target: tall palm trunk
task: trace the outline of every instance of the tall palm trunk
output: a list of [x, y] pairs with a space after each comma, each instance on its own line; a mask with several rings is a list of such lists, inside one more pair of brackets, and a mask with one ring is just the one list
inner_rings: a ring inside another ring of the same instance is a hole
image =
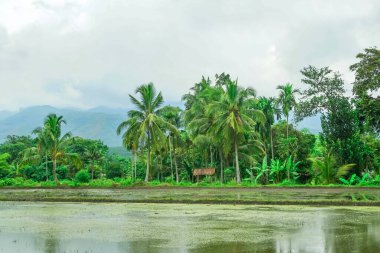
[[[288, 119], [289, 115], [287, 115], [286, 118], [286, 133], [287, 147], [288, 157], [290, 153], [289, 146], [289, 138], [288, 140], [289, 134], [289, 128]], [[290, 179], [290, 172], [288, 167], [287, 172], [287, 178], [289, 182]]]
[[273, 130], [271, 125], [270, 128], [270, 138], [271, 152], [272, 159], [274, 159], [274, 153], [273, 138]]
[[151, 147], [149, 146], [151, 145], [150, 140], [150, 131], [148, 131], [148, 146], [147, 161], [146, 171], [145, 182], [148, 182], [149, 179], [150, 165], [151, 156], [150, 151]]
[[224, 177], [223, 173], [224, 175], [223, 170], [224, 170], [223, 165], [223, 156], [222, 152], [223, 152], [221, 149], [219, 153], [220, 157], [220, 181], [222, 185], [224, 182]]
[[178, 168], [176, 156], [176, 149], [175, 140], [173, 137], [173, 156], [174, 160], [175, 168], [176, 181], [178, 184], [179, 180], [179, 177]]
[[209, 148], [210, 150], [210, 159], [211, 163], [210, 161], [210, 167], [214, 166], [213, 165], [213, 156], [212, 147], [211, 144]]
[[53, 163], [53, 173], [54, 181], [57, 182], [58, 182], [58, 180], [56, 170], [57, 163], [56, 158], [54, 158]]
[[[286, 118], [286, 138], [288, 142], [289, 130], [289, 126], [288, 119], [289, 115], [287, 115]], [[289, 147], [288, 150], [289, 152]]]
[[46, 177], [46, 181], [48, 181], [49, 180], [48, 169], [47, 152], [46, 154], [45, 152], [45, 167]]
[[134, 176], [136, 180], [137, 177], [137, 152], [135, 149], [134, 160]]
[[236, 180], [239, 185], [241, 182], [240, 170], [239, 166], [238, 153], [238, 147], [237, 138], [235, 135], [234, 147], [235, 145], [235, 157], [236, 173]]
[[173, 161], [172, 152], [172, 148], [171, 135], [169, 135], [169, 145], [170, 161], [171, 173], [171, 177], [172, 181], [174, 177], [173, 174]]
[[94, 179], [94, 168], [95, 164], [94, 166], [94, 160], [92, 163], [91, 170], [91, 175], [93, 181]]

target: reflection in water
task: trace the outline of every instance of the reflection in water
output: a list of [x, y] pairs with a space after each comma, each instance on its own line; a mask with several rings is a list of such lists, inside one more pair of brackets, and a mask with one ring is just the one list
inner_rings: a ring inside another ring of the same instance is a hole
[[59, 240], [53, 235], [50, 234], [45, 237], [45, 243], [44, 252], [47, 253], [54, 253], [58, 252], [59, 246]]
[[207, 253], [226, 252], [236, 253], [245, 252], [325, 252], [331, 253], [350, 252], [380, 252], [380, 210], [375, 208], [330, 208], [282, 206], [230, 206], [208, 205], [171, 205], [137, 204], [85, 204], [41, 203], [35, 204], [5, 203], [0, 210], [0, 252], [17, 252], [28, 253], [43, 252], [47, 253], [66, 252], [124, 252], [148, 252], [152, 253], [171, 252]]

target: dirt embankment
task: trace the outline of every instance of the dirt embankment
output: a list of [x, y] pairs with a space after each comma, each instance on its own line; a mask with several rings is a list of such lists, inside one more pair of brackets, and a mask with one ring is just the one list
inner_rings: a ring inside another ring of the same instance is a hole
[[376, 188], [332, 188], [328, 187], [314, 188], [279, 188], [203, 188], [163, 187], [143, 187], [139, 188], [111, 189], [87, 189], [83, 188], [75, 189], [68, 188], [32, 189], [8, 189], [4, 188], [0, 189], [0, 201], [32, 201], [55, 202], [81, 202], [126, 203], [174, 203], [197, 204], [213, 204], [276, 205], [310, 205], [333, 206], [380, 206], [380, 189]]

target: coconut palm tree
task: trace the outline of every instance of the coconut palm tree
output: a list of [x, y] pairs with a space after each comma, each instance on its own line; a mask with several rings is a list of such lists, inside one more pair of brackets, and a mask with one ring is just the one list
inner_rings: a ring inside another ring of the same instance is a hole
[[86, 147], [85, 154], [87, 158], [88, 158], [90, 162], [91, 174], [91, 179], [94, 180], [94, 170], [97, 163], [103, 159], [105, 154], [104, 153], [102, 149], [100, 148], [98, 144], [94, 143], [92, 143], [92, 144]]
[[288, 140], [289, 132], [289, 114], [293, 109], [296, 105], [295, 95], [300, 93], [300, 89], [294, 89], [292, 84], [288, 83], [284, 85], [279, 85], [277, 88], [280, 92], [278, 99], [278, 103], [282, 108], [282, 112], [286, 118], [287, 127], [286, 132], [287, 138]]
[[72, 137], [71, 133], [69, 132], [63, 135], [62, 134], [62, 124], [66, 124], [66, 122], [63, 118], [63, 116], [58, 116], [55, 114], [49, 114], [44, 121], [44, 131], [46, 131], [46, 139], [45, 141], [47, 146], [47, 150], [49, 150], [50, 156], [52, 160], [53, 166], [53, 172], [54, 182], [58, 182], [56, 170], [57, 166], [57, 161], [60, 160], [67, 159], [73, 161], [78, 167], [80, 162], [77, 154], [65, 152], [64, 147], [65, 143]]
[[[48, 141], [49, 141], [48, 135], [46, 129], [41, 127], [38, 127], [31, 132], [36, 135], [37, 135], [36, 140], [37, 138], [37, 152], [42, 158], [44, 155], [45, 161], [45, 167], [46, 181], [50, 180], [49, 179], [48, 166], [48, 149], [49, 145]], [[27, 152], [25, 153], [26, 157], [31, 157], [27, 154], [29, 153]]]
[[139, 143], [141, 147], [147, 147], [147, 157], [145, 181], [149, 181], [149, 177], [151, 162], [151, 150], [153, 145], [158, 145], [161, 143], [165, 143], [166, 138], [164, 128], [174, 132], [178, 130], [172, 125], [159, 116], [159, 112], [163, 103], [163, 98], [160, 91], [157, 95], [157, 93], [152, 82], [141, 86], [136, 89], [135, 93], [139, 95], [139, 98], [129, 95], [131, 101], [138, 109], [128, 111], [128, 119], [120, 124], [117, 129], [118, 134], [125, 130], [123, 137], [123, 143], [132, 143], [136, 144]]
[[[257, 109], [261, 110], [264, 113], [266, 120], [264, 124], [260, 125], [263, 129], [262, 128], [261, 132], [263, 135], [264, 142], [270, 144], [271, 156], [273, 160], [274, 158], [273, 132], [272, 125], [274, 124], [275, 120], [275, 119], [279, 119], [281, 115], [281, 111], [278, 107], [278, 105], [276, 102], [275, 98], [271, 97], [268, 98], [264, 97], [259, 97], [259, 100], [257, 105]], [[267, 145], [265, 145], [267, 156], [269, 156], [267, 148]]]
[[213, 132], [223, 137], [225, 141], [224, 147], [227, 152], [233, 147], [235, 157], [236, 179], [237, 183], [241, 183], [241, 178], [239, 164], [239, 144], [243, 141], [245, 132], [251, 131], [257, 122], [265, 122], [265, 115], [260, 110], [254, 109], [257, 102], [255, 90], [248, 88], [244, 89], [238, 86], [236, 81], [230, 81], [225, 85], [225, 89], [220, 99], [221, 100], [211, 102], [207, 108], [207, 113], [213, 115], [214, 121], [212, 124]]
[[[160, 115], [163, 119], [177, 128], [177, 129], [181, 127], [182, 125], [181, 113], [181, 109], [178, 107], [169, 106], [165, 106], [160, 111]], [[176, 144], [177, 144], [179, 140], [178, 136], [179, 135], [174, 132], [169, 131], [168, 137], [169, 147], [171, 171], [173, 171], [173, 162], [174, 160], [176, 182], [178, 183], [179, 181], [179, 177], [177, 161], [176, 154]], [[172, 179], [173, 177], [173, 172], [172, 174]]]

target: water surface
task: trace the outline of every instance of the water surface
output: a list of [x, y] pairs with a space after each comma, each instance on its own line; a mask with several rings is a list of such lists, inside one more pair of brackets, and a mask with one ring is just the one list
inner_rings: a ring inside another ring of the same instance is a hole
[[94, 252], [210, 252], [348, 252], [380, 252], [380, 209], [376, 207], [318, 207], [296, 206], [255, 206], [160, 204], [145, 204], [69, 203], [56, 203], [0, 202], [0, 252], [45, 252], [49, 253], [58, 252]]

